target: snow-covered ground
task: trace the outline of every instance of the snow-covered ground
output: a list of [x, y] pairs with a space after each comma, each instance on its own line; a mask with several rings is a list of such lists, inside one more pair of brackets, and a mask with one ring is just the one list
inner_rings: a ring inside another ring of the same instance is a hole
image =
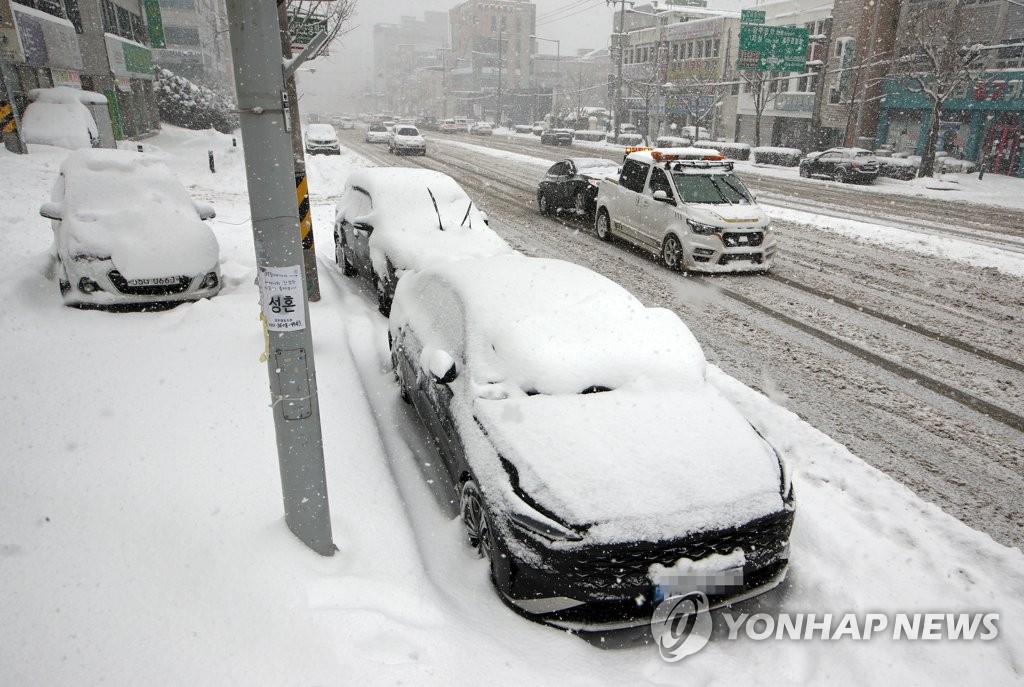
[[[333, 203], [350, 171], [367, 163], [353, 154], [308, 159], [323, 299], [311, 309], [336, 556], [324, 559], [306, 550], [284, 527], [266, 367], [257, 360], [263, 347], [242, 155], [224, 135], [169, 128], [145, 143], [146, 155], [162, 156], [199, 199], [214, 204], [225, 287], [219, 297], [161, 313], [113, 314], [64, 308], [50, 270], [50, 224], [37, 215], [66, 150], [33, 145], [27, 157], [0, 151], [4, 244], [0, 259], [3, 443], [0, 463], [0, 685], [127, 684], [577, 685], [708, 684], [1012, 684], [1024, 681], [1024, 557], [939, 511], [773, 402], [712, 367], [711, 380], [791, 462], [799, 502], [789, 579], [780, 589], [733, 611], [777, 613], [999, 613], [995, 640], [809, 640], [730, 640], [720, 617], [711, 644], [678, 664], [665, 663], [650, 644], [603, 650], [559, 631], [530, 623], [504, 607], [489, 587], [486, 566], [464, 545], [461, 525], [431, 491], [430, 453], [389, 372], [385, 321], [357, 281], [343, 278], [331, 259]], [[208, 149], [215, 150], [218, 173], [207, 170]]]

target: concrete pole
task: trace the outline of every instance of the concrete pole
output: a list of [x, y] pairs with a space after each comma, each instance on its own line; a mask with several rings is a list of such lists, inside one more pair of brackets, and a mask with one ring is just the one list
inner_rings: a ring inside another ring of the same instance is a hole
[[0, 95], [6, 98], [10, 106], [14, 124], [14, 131], [5, 135], [0, 134], [4, 143], [11, 152], [22, 154], [27, 154], [27, 147], [22, 136], [21, 115], [14, 97], [14, 89], [13, 85], [15, 77], [13, 72], [5, 60], [0, 59], [0, 78], [3, 82], [3, 91]]
[[290, 114], [284, 80], [277, 8], [271, 0], [226, 0], [241, 127], [245, 151], [247, 179], [263, 314], [268, 324], [267, 361], [281, 477], [286, 524], [295, 535], [316, 552], [329, 557], [336, 550], [332, 538], [309, 311], [293, 173], [291, 142], [288, 127]]
[[624, 114], [623, 109], [623, 78], [622, 74], [623, 70], [624, 46], [624, 22], [625, 6], [626, 0], [611, 0], [613, 5], [616, 1], [620, 4], [619, 21], [617, 36], [618, 51], [616, 83], [616, 103], [614, 137], [613, 141], [617, 144], [619, 141], [622, 119]]
[[501, 127], [502, 103], [502, 63], [503, 59], [502, 42], [502, 31], [503, 27], [501, 19], [498, 21], [498, 68], [497, 91], [496, 121], [494, 126]]

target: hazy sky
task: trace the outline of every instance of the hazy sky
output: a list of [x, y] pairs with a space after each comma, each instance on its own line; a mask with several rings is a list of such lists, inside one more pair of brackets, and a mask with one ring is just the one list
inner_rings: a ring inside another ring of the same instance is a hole
[[[369, 79], [372, 67], [372, 28], [375, 23], [397, 22], [400, 16], [413, 16], [421, 20], [425, 11], [446, 11], [459, 4], [461, 0], [357, 0], [355, 28], [332, 48], [332, 56], [325, 58], [321, 57], [307, 64], [316, 71], [299, 73], [300, 106], [304, 112], [351, 112], [356, 108], [348, 104], [350, 93], [359, 91]], [[561, 41], [561, 55], [570, 55], [582, 48], [599, 48], [607, 45], [613, 19], [613, 9], [603, 0], [534, 0], [537, 10], [537, 35]], [[709, 6], [730, 9], [758, 4], [758, 0], [710, 0]], [[554, 53], [556, 47], [554, 43], [538, 41], [538, 51]]]

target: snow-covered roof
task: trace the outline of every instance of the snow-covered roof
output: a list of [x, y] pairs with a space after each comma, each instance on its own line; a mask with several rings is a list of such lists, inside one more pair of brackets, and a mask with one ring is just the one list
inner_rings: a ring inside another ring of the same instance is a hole
[[79, 253], [111, 258], [115, 266], [126, 279], [194, 275], [214, 269], [219, 257], [218, 243], [213, 233], [201, 220], [189, 194], [166, 164], [134, 152], [104, 149], [73, 151], [62, 164], [63, 184], [59, 179], [54, 188], [54, 201], [63, 202], [61, 228], [67, 232], [69, 250], [72, 255]]
[[[378, 274], [385, 274], [388, 259], [397, 270], [420, 269], [440, 261], [469, 257], [483, 257], [512, 251], [505, 241], [487, 226], [484, 216], [459, 184], [448, 175], [428, 169], [388, 167], [356, 170], [348, 178], [345, 191], [337, 206], [338, 219], [344, 218], [369, 224], [375, 228], [369, 238], [371, 259]], [[357, 188], [367, 191], [374, 205], [369, 213], [359, 216], [349, 216], [349, 205], [356, 197], [352, 191]]]
[[69, 103], [96, 104], [106, 105], [108, 101], [105, 95], [91, 91], [62, 86], [58, 87], [31, 89], [28, 97], [34, 102], [60, 103], [64, 104]]
[[[491, 385], [493, 393], [516, 395], [528, 393], [575, 394], [591, 386], [614, 388], [639, 385], [678, 387], [703, 383], [706, 362], [698, 343], [681, 320], [667, 309], [648, 308], [618, 284], [583, 267], [565, 261], [527, 257], [515, 254], [434, 267], [400, 285], [391, 315], [398, 327], [405, 318], [426, 329], [437, 313], [439, 293], [451, 294], [457, 301], [465, 326], [464, 351], [478, 385]], [[444, 288], [426, 288], [433, 282]]]

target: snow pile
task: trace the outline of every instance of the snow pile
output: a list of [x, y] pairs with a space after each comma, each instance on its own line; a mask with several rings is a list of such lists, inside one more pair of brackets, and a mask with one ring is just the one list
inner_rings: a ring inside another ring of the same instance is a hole
[[106, 103], [106, 98], [100, 94], [64, 87], [44, 89], [33, 89], [29, 95], [34, 101], [26, 109], [22, 119], [22, 131], [24, 139], [27, 143], [42, 144], [71, 149], [91, 148], [99, 142], [99, 130], [92, 115], [84, 103]]
[[166, 165], [141, 154], [118, 150], [89, 150], [71, 153], [61, 167], [63, 178], [54, 185], [53, 200], [63, 203], [62, 229], [67, 232], [69, 253], [108, 257], [126, 279], [195, 275], [214, 269], [218, 260], [218, 243], [212, 232], [200, 219], [188, 193]]
[[[396, 271], [421, 269], [436, 262], [471, 257], [480, 257], [510, 252], [511, 248], [488, 227], [483, 215], [466, 193], [450, 176], [432, 170], [408, 168], [374, 168], [356, 171], [349, 177], [344, 194], [337, 207], [337, 220], [347, 219], [352, 222], [363, 222], [374, 227], [369, 239], [370, 256], [375, 270], [380, 275], [386, 274], [389, 258]], [[357, 187], [369, 193], [374, 205], [368, 214], [355, 216], [350, 204], [362, 196]]]

